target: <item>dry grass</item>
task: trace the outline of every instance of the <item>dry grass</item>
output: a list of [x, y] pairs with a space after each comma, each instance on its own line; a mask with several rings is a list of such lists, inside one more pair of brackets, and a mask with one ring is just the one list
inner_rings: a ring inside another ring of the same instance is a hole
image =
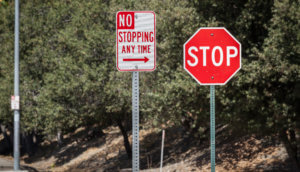
[[[92, 139], [86, 139], [85, 134], [87, 131], [83, 128], [78, 129], [73, 134], [65, 135], [66, 141], [64, 146], [60, 147], [54, 142], [44, 142], [41, 148], [34, 157], [23, 156], [22, 164], [30, 166], [40, 171], [113, 171], [121, 171], [121, 169], [130, 169], [132, 161], [128, 159], [123, 145], [123, 138], [117, 127], [110, 127], [104, 130], [105, 135]], [[219, 134], [216, 138], [216, 171], [263, 171], [267, 170], [274, 171], [289, 171], [293, 165], [288, 163], [288, 156], [284, 146], [280, 143], [276, 137], [265, 137], [247, 136], [236, 138]], [[179, 128], [167, 128], [166, 133], [164, 159], [164, 163], [163, 172], [210, 171], [210, 157], [209, 140], [202, 141], [186, 136], [185, 132]], [[161, 138], [161, 132], [157, 129], [140, 130], [140, 165], [143, 172], [154, 172], [159, 171]]]

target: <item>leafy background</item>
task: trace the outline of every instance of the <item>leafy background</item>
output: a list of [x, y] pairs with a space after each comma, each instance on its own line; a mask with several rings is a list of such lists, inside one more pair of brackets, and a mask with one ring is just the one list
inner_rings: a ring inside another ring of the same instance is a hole
[[[204, 132], [209, 126], [209, 87], [199, 85], [182, 69], [183, 50], [182, 46], [199, 27], [224, 26], [241, 42], [243, 51], [242, 58], [242, 68], [226, 86], [216, 86], [216, 120], [218, 124], [227, 125], [238, 134], [252, 133], [261, 134], [280, 134], [286, 137], [286, 132], [293, 133], [299, 131], [300, 67], [300, 30], [300, 6], [298, 0], [230, 0], [226, 1], [210, 0], [161, 0], [142, 1], [126, 0], [88, 0], [84, 1], [76, 0], [48, 1], [28, 0], [20, 3], [20, 83], [21, 105], [21, 133], [35, 133], [48, 139], [60, 132], [69, 133], [82, 126], [87, 127], [96, 125], [100, 128], [118, 124], [130, 131], [131, 113], [131, 72], [118, 72], [115, 66], [115, 15], [117, 11], [134, 10], [151, 10], [156, 13], [157, 31], [157, 67], [155, 71], [140, 73], [140, 105], [142, 126], [157, 127], [175, 125], [184, 127], [196, 137], [205, 137]], [[10, 97], [13, 93], [14, 5], [13, 0], [0, 0], [0, 124], [9, 128], [13, 127], [13, 113], [10, 109]], [[291, 145], [295, 144], [291, 139]]]

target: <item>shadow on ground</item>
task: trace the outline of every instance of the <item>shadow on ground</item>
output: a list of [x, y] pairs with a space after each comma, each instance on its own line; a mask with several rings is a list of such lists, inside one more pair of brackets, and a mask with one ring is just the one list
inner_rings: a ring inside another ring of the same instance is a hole
[[[252, 167], [244, 166], [236, 166], [237, 162], [241, 161], [250, 162], [257, 157], [259, 153], [268, 154], [268, 148], [278, 144], [278, 139], [274, 137], [250, 136], [240, 136], [230, 135], [229, 132], [219, 132], [216, 136], [216, 164], [221, 164], [225, 171], [229, 171], [235, 169], [245, 171], [255, 171], [258, 169], [264, 171], [293, 171], [294, 167], [287, 161], [262, 162], [256, 163]], [[209, 166], [210, 162], [210, 151], [209, 138], [202, 140], [194, 138], [188, 135], [180, 128], [173, 127], [166, 129], [166, 134], [164, 152], [164, 166], [177, 163], [187, 160], [195, 166], [198, 167]], [[109, 172], [114, 171], [119, 171], [122, 169], [131, 169], [131, 161], [127, 156], [125, 151], [119, 151], [115, 156], [108, 157], [104, 154], [97, 154], [89, 159], [78, 164], [70, 169], [69, 171], [83, 170], [100, 172], [105, 171]], [[140, 137], [140, 168], [143, 169], [158, 168], [160, 164], [161, 132], [150, 132], [150, 133]]]
[[90, 135], [88, 135], [89, 131], [90, 130], [84, 129], [80, 130], [80, 131], [65, 138], [63, 143], [62, 145], [58, 145], [57, 141], [50, 142], [46, 144], [40, 146], [34, 156], [28, 157], [27, 157], [23, 160], [27, 163], [31, 163], [39, 161], [43, 159], [47, 159], [51, 157], [52, 156], [54, 156], [56, 160], [53, 164], [53, 166], [57, 167], [61, 166], [75, 158], [81, 154], [88, 149], [94, 147], [99, 147], [104, 144], [105, 144], [105, 135], [102, 133]]
[[[174, 127], [166, 129], [166, 134], [164, 150], [164, 163], [167, 164], [174, 163], [180, 161], [178, 157], [193, 147], [197, 147], [198, 141], [189, 137], [184, 137], [182, 128], [177, 128]], [[84, 169], [88, 171], [105, 171], [109, 172], [114, 171], [119, 171], [122, 169], [127, 169], [131, 168], [131, 159], [128, 159], [127, 155], [125, 151], [119, 151], [117, 156], [111, 158], [107, 158], [106, 154], [98, 154], [79, 164], [68, 170], [70, 171], [79, 170], [79, 171]], [[140, 168], [143, 169], [154, 168], [159, 167], [160, 162], [161, 140], [161, 132], [153, 132], [149, 134], [140, 139]]]

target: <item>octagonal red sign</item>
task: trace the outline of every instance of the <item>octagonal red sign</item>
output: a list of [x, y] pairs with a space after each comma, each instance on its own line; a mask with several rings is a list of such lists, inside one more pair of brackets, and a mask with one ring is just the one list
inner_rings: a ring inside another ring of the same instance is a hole
[[241, 67], [241, 45], [226, 29], [222, 27], [218, 27], [208, 28], [200, 28], [184, 45], [184, 68], [199, 84], [204, 85], [225, 85], [237, 72]]

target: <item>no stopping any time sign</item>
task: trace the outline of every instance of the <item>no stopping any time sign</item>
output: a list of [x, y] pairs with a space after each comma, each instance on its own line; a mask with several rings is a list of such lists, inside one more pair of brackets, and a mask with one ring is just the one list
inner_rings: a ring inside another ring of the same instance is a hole
[[117, 69], [120, 71], [151, 71], [155, 70], [156, 64], [156, 41], [155, 18], [155, 13], [151, 11], [121, 11], [116, 14], [116, 51], [116, 59]]

